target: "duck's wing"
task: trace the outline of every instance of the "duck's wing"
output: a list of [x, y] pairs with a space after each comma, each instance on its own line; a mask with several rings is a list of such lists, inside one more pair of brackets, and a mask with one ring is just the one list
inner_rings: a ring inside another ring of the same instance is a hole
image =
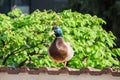
[[73, 51], [72, 47], [70, 43], [66, 42], [66, 45], [68, 49], [68, 56], [67, 60], [70, 60], [74, 55], [74, 49]]
[[56, 43], [57, 48], [60, 52], [62, 54], [67, 54], [66, 62], [67, 61], [69, 60], [73, 57], [74, 53], [74, 52], [72, 48], [70, 43], [66, 42], [61, 38], [62, 39], [57, 40]]

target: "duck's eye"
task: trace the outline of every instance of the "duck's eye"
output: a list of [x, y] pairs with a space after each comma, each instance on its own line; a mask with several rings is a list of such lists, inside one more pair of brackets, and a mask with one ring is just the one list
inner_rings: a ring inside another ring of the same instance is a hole
[[55, 29], [58, 29], [58, 27], [55, 27]]
[[54, 30], [58, 29], [58, 27], [53, 27], [52, 30]]

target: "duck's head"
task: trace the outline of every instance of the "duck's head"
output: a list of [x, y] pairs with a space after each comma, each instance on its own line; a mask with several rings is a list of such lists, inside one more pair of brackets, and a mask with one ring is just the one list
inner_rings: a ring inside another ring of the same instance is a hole
[[53, 26], [52, 30], [53, 30], [56, 37], [62, 37], [63, 31], [62, 33], [62, 29], [58, 26]]

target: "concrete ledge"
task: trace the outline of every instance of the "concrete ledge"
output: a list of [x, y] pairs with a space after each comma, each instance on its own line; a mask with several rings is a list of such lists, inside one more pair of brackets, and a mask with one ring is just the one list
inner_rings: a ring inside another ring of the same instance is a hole
[[30, 69], [26, 67], [22, 67], [14, 70], [9, 69], [11, 68], [5, 67], [0, 67], [0, 80], [57, 80], [55, 79], [60, 80], [120, 80], [120, 72], [118, 71], [114, 71], [109, 68], [108, 68], [101, 70], [96, 69], [92, 68], [85, 68], [79, 69], [63, 68], [59, 68], [61, 69], [55, 68], [50, 68], [42, 67], [38, 69]]

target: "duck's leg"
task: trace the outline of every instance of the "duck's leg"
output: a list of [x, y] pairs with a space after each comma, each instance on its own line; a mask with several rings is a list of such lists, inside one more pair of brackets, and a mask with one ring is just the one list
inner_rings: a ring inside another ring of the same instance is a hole
[[64, 67], [66, 67], [67, 61], [64, 62]]
[[57, 63], [56, 60], [55, 62], [54, 60], [54, 66], [56, 69], [57, 65], [56, 67]]

